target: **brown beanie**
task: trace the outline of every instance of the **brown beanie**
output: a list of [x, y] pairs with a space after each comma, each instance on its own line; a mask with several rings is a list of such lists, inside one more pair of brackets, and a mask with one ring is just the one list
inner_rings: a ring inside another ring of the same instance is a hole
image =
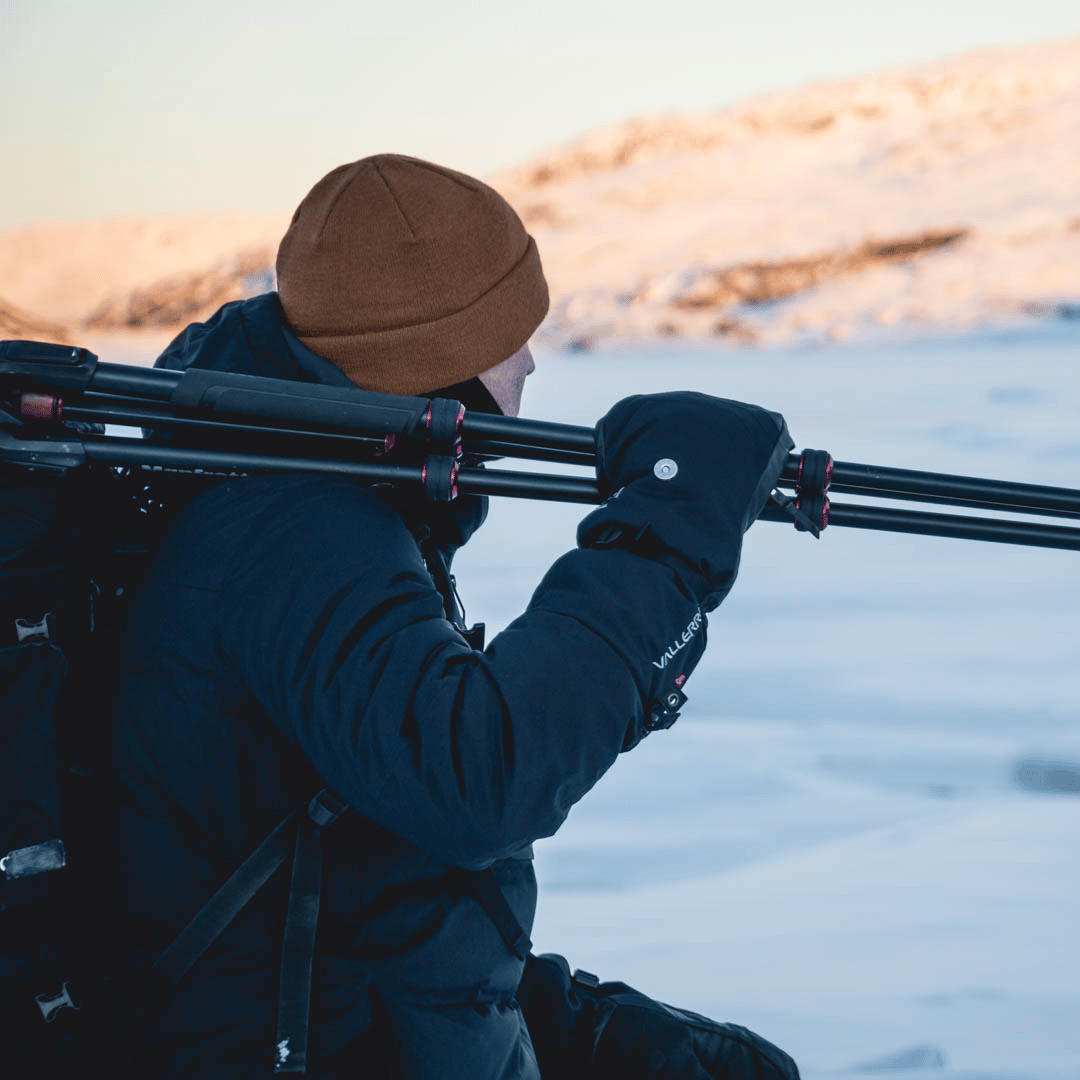
[[461, 173], [403, 155], [381, 154], [342, 166], [325, 176], [300, 204], [280, 245], [276, 262], [279, 296], [290, 327], [311, 350], [338, 365], [355, 384], [368, 389], [399, 394], [424, 393], [470, 379], [510, 357], [525, 344], [548, 310], [548, 293], [536, 246], [511, 206], [492, 188]]

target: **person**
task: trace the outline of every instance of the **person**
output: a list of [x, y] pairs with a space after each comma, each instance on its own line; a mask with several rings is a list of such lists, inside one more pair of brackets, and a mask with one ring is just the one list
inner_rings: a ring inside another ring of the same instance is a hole
[[[290, 810], [327, 788], [347, 810], [321, 833], [324, 864], [310, 993], [308, 1076], [500, 1079], [548, 1077], [798, 1077], [790, 1057], [753, 1032], [659, 1004], [622, 983], [600, 983], [557, 956], [528, 953], [536, 896], [531, 843], [551, 834], [620, 754], [674, 720], [683, 685], [705, 649], [706, 619], [734, 583], [743, 535], [761, 511], [792, 444], [781, 416], [750, 405], [678, 391], [622, 400], [597, 424], [598, 474], [609, 499], [583, 518], [576, 547], [548, 569], [524, 613], [482, 649], [464, 634], [448, 583], [449, 561], [485, 518], [486, 500], [474, 496], [436, 504], [404, 486], [366, 486], [342, 476], [303, 474], [227, 478], [192, 497], [174, 512], [131, 607], [113, 707], [117, 866], [130, 965], [147, 965]], [[384, 153], [334, 169], [300, 203], [276, 255], [278, 291], [233, 303], [183, 331], [156, 362], [166, 369], [200, 368], [459, 400], [470, 408], [515, 415], [534, 362], [527, 343], [547, 312], [548, 294], [536, 245], [511, 207], [491, 187], [458, 172], [406, 156]], [[258, 1078], [289, 1067], [290, 1039], [277, 1037], [278, 975], [290, 882], [280, 870], [152, 1013], [149, 1076]]]

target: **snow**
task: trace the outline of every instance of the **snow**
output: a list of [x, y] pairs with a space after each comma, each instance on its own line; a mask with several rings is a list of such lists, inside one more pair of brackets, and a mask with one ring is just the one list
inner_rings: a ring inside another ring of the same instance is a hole
[[102, 220], [79, 222], [36, 222], [0, 232], [0, 297], [41, 317], [74, 326], [103, 304], [145, 288], [187, 276], [198, 276], [251, 250], [264, 250], [268, 266], [288, 223], [290, 211], [275, 215], [234, 215]]
[[[889, 328], [894, 336], [992, 327], [1071, 306], [1077, 297], [1080, 242], [1080, 38], [1029, 46], [983, 50], [915, 67], [811, 85], [750, 100], [723, 112], [637, 118], [585, 137], [494, 179], [534, 232], [552, 290], [552, 310], [542, 330], [543, 341], [556, 348], [578, 340], [602, 349], [670, 336], [775, 345], [867, 338]], [[866, 257], [848, 272], [830, 271], [816, 289], [800, 284], [791, 264], [814, 257], [849, 255], [864, 246], [909, 239], [940, 230], [963, 231], [957, 242], [915, 259], [883, 262]], [[690, 310], [676, 301], [716, 273], [764, 265], [776, 271], [773, 300], [716, 301]]]
[[[911, 67], [807, 86], [753, 99], [719, 112], [638, 117], [539, 155], [520, 168], [489, 178], [517, 209], [537, 241], [553, 304], [537, 339], [550, 348], [631, 346], [674, 338], [711, 342], [714, 347], [773, 347], [986, 331], [1048, 318], [1076, 319], [1080, 308], [1080, 37], [1034, 45], [988, 49]], [[33, 223], [0, 232], [0, 304], [78, 335], [88, 327], [183, 324], [272, 280], [273, 255], [293, 208], [277, 214]], [[717, 295], [717, 275], [728, 283]]]
[[[709, 651], [686, 687], [690, 699], [679, 722], [620, 758], [555, 837], [535, 845], [541, 890], [534, 942], [605, 979], [621, 979], [668, 1002], [751, 1027], [791, 1052], [807, 1080], [890, 1073], [912, 1080], [1076, 1080], [1080, 1075], [1080, 797], [1080, 729], [1075, 690], [1080, 571], [1079, 553], [833, 528], [818, 541], [779, 524], [761, 523], [750, 530], [735, 591], [710, 618]], [[1063, 322], [1022, 333], [942, 338], [921, 344], [723, 351], [685, 345], [571, 355], [540, 353], [526, 389], [526, 415], [591, 424], [618, 398], [631, 393], [690, 388], [764, 404], [785, 414], [798, 447], [827, 448], [839, 460], [1080, 487], [1080, 331]], [[470, 619], [486, 620], [491, 635], [519, 613], [549, 563], [572, 544], [582, 507], [493, 499], [488, 523], [456, 559], [455, 570]], [[90, 341], [110, 360], [146, 359], [161, 339]]]
[[[858, 1071], [940, 1077], [1080, 1077], [1080, 960], [1076, 899], [1080, 886], [1080, 732], [1075, 693], [1080, 568], [1076, 553], [833, 528], [819, 542], [780, 525], [761, 523], [748, 536], [737, 587], [710, 621], [710, 650], [689, 683], [683, 718], [624, 757], [575, 809], [559, 834], [535, 847], [541, 892], [534, 942], [607, 979], [622, 979], [661, 999], [757, 1029], [793, 1054], [809, 1080]], [[525, 395], [528, 415], [588, 424], [624, 394], [686, 387], [757, 402], [785, 413], [798, 446], [823, 447], [842, 460], [1076, 487], [1080, 456], [1080, 333], [1062, 327], [1025, 334], [961, 338], [908, 346], [767, 350], [748, 355], [683, 346], [576, 355], [541, 355]], [[571, 543], [581, 509], [515, 501], [493, 502], [488, 524], [458, 557], [455, 571], [470, 615], [497, 630], [521, 610], [545, 567]]]

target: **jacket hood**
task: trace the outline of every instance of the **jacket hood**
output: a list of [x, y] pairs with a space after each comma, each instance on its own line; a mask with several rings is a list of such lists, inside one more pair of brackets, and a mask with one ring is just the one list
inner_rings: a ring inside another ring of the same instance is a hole
[[[193, 323], [183, 330], [157, 358], [154, 367], [177, 371], [197, 368], [358, 389], [337, 366], [314, 353], [288, 331], [277, 293], [273, 292], [224, 305], [206, 323]], [[378, 485], [379, 496], [395, 508], [415, 535], [426, 535], [450, 556], [464, 544], [487, 517], [487, 497], [466, 495], [446, 504], [431, 503], [409, 486]]]

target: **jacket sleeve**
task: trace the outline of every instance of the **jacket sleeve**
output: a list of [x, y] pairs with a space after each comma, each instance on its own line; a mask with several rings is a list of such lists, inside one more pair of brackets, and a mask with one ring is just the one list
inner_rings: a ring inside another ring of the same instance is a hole
[[705, 648], [706, 624], [700, 607], [670, 568], [624, 549], [573, 550], [560, 558], [545, 575], [525, 611], [481, 652], [473, 651], [450, 623], [415, 543], [399, 516], [368, 491], [347, 481], [307, 477], [283, 482], [247, 525], [247, 535], [227, 567], [221, 649], [250, 692], [331, 789], [363, 815], [448, 863], [479, 869], [558, 829], [572, 805], [594, 785], [621, 751], [634, 745], [652, 726], [668, 726], [681, 702], [680, 687]]

